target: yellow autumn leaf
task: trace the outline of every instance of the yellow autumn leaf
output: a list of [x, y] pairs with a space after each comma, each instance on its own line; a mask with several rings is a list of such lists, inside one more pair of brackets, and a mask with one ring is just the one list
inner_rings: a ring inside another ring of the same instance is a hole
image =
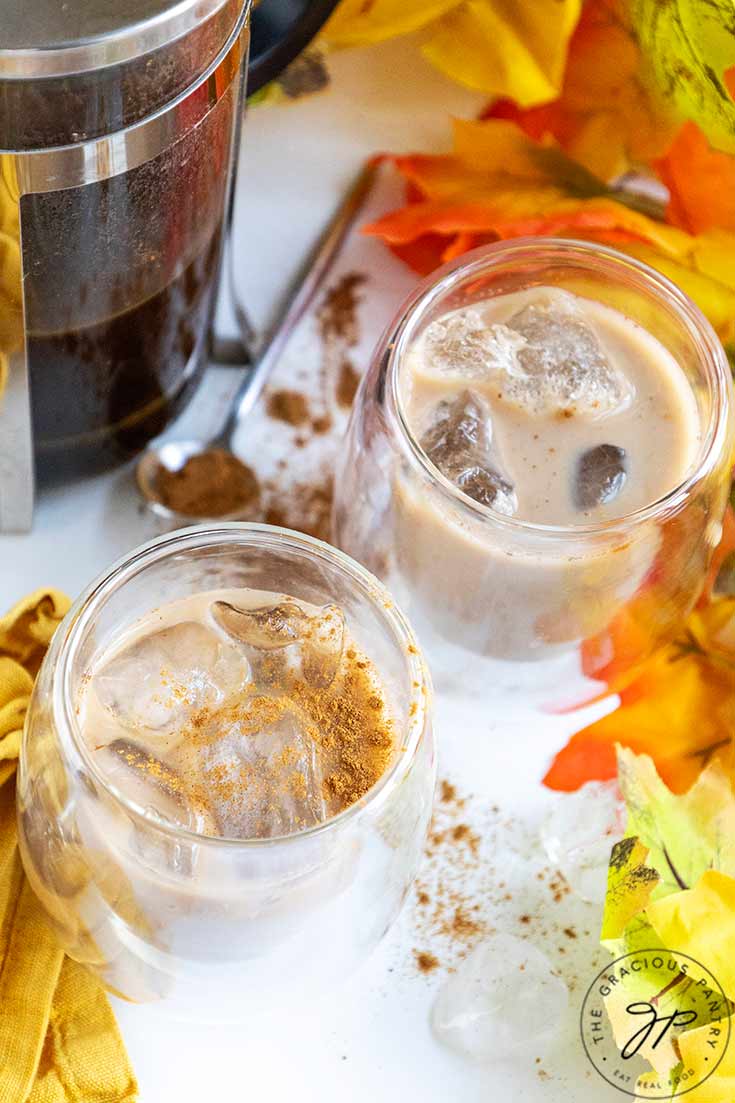
[[461, 4], [463, 0], [371, 0], [342, 0], [324, 28], [323, 36], [329, 44], [339, 47], [343, 47], [373, 44], [400, 35], [419, 30]]
[[[722, 1033], [713, 1039], [712, 1030], [718, 1028], [708, 1024], [681, 1033], [678, 1038], [678, 1044], [684, 1067], [692, 1072], [691, 1081], [697, 1085], [687, 1093], [687, 1103], [731, 1103], [735, 1098], [735, 1047], [732, 1037], [735, 1032], [735, 1024], [731, 1018], [729, 1023], [725, 1019], [720, 1026]], [[729, 1025], [730, 1043], [725, 1050], [722, 1058], [712, 1073], [713, 1055], [712, 1042], [727, 1035]]]
[[554, 99], [561, 86], [569, 41], [581, 13], [582, 0], [514, 0], [403, 0], [343, 0], [327, 24], [323, 34], [326, 42], [335, 46], [351, 46], [375, 43], [394, 36], [424, 29], [427, 36], [422, 48], [425, 55], [441, 72], [466, 86], [493, 96], [510, 97], [525, 108]]
[[735, 940], [735, 879], [716, 870], [706, 871], [693, 888], [664, 897], [649, 904], [646, 910], [647, 917], [665, 946], [696, 959], [714, 976], [730, 999], [735, 996], [735, 956], [732, 951]]
[[530, 107], [550, 100], [557, 94], [561, 85], [569, 40], [579, 17], [581, 8], [580, 0], [564, 0], [551, 4], [546, 0], [521, 0], [510, 4], [492, 0], [468, 0], [441, 18], [423, 51], [432, 63], [449, 77], [474, 89], [495, 96], [509, 96], [522, 107]]
[[[717, 242], [689, 251], [690, 265], [641, 243], [627, 242], [618, 244], [618, 249], [650, 265], [666, 276], [690, 297], [705, 314], [726, 345], [735, 339], [735, 244], [735, 234], [721, 233]], [[731, 274], [726, 271], [731, 265], [734, 269]], [[693, 266], [701, 263], [702, 268]]]

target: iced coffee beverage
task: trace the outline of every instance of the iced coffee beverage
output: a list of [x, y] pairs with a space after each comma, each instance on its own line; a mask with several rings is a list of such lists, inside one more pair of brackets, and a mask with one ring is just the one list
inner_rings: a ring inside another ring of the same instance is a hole
[[501, 296], [447, 314], [432, 322], [411, 347], [400, 372], [401, 399], [409, 428], [430, 462], [466, 496], [501, 513], [534, 523], [569, 526], [616, 519], [651, 504], [679, 484], [689, 470], [702, 438], [695, 396], [681, 368], [660, 342], [617, 310], [561, 289], [540, 287]]
[[730, 384], [724, 353], [696, 308], [660, 276], [613, 252], [571, 242], [530, 241], [492, 247], [451, 268], [418, 290], [379, 352], [353, 416], [337, 486], [336, 537], [339, 544], [384, 577], [410, 614], [439, 678], [451, 663], [466, 687], [475, 659], [529, 660], [573, 653], [586, 674], [599, 677], [624, 654], [632, 662], [676, 630], [698, 595], [713, 545], [719, 538], [733, 442]]
[[288, 595], [241, 590], [199, 593], [151, 611], [109, 655], [103, 654], [83, 682], [76, 705], [81, 731], [96, 766], [120, 792], [158, 821], [209, 837], [247, 840], [287, 836], [322, 824], [367, 795], [387, 770], [396, 752], [396, 721], [377, 670], [347, 634], [343, 611], [335, 604], [311, 609]]
[[39, 675], [24, 740], [18, 789], [21, 852], [29, 878], [69, 954], [97, 971], [111, 990], [135, 1001], [165, 1001], [167, 1012], [203, 1020], [235, 1020], [314, 995], [359, 964], [392, 924], [418, 866], [430, 814], [434, 775], [427, 678], [413, 636], [386, 592], [370, 575], [340, 553], [314, 540], [266, 526], [228, 525], [186, 531], [150, 544], [116, 567], [81, 598], [57, 634]]

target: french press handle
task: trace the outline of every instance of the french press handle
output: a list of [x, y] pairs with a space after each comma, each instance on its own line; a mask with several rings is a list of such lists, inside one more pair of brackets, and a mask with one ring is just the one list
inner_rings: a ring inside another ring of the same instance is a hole
[[251, 43], [247, 90], [249, 95], [256, 92], [281, 74], [284, 70], [314, 38], [337, 5], [338, 0], [262, 0], [254, 9], [251, 19]]

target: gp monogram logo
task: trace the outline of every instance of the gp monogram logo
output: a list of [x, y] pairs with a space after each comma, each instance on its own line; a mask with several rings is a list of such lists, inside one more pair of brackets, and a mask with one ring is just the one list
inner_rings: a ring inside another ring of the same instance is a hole
[[[715, 1072], [727, 1049], [730, 1039], [730, 1005], [718, 981], [706, 967], [687, 955], [660, 948], [650, 948], [627, 954], [617, 959], [599, 973], [586, 993], [580, 1019], [582, 1041], [588, 1058], [601, 1077], [618, 1090], [639, 1100], [669, 1100], [695, 1089]], [[695, 1032], [697, 1059], [684, 1059], [679, 1040], [684, 1032]]]

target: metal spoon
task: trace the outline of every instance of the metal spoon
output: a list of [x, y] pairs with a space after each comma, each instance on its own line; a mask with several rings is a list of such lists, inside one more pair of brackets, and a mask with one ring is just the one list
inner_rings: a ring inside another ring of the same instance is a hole
[[[247, 369], [219, 432], [208, 440], [171, 440], [149, 446], [138, 461], [135, 475], [139, 491], [155, 514], [170, 520], [192, 521], [213, 519], [201, 515], [183, 514], [168, 507], [161, 498], [158, 487], [160, 469], [179, 471], [192, 456], [208, 452], [223, 452], [233, 455], [232, 442], [239, 425], [252, 409], [283, 352], [294, 330], [309, 308], [327, 276], [348, 233], [360, 212], [374, 182], [376, 167], [370, 163], [362, 170], [335, 212], [318, 242], [292, 284], [276, 316], [276, 320], [269, 328], [257, 348], [253, 362]], [[218, 519], [237, 519], [236, 513]]]

